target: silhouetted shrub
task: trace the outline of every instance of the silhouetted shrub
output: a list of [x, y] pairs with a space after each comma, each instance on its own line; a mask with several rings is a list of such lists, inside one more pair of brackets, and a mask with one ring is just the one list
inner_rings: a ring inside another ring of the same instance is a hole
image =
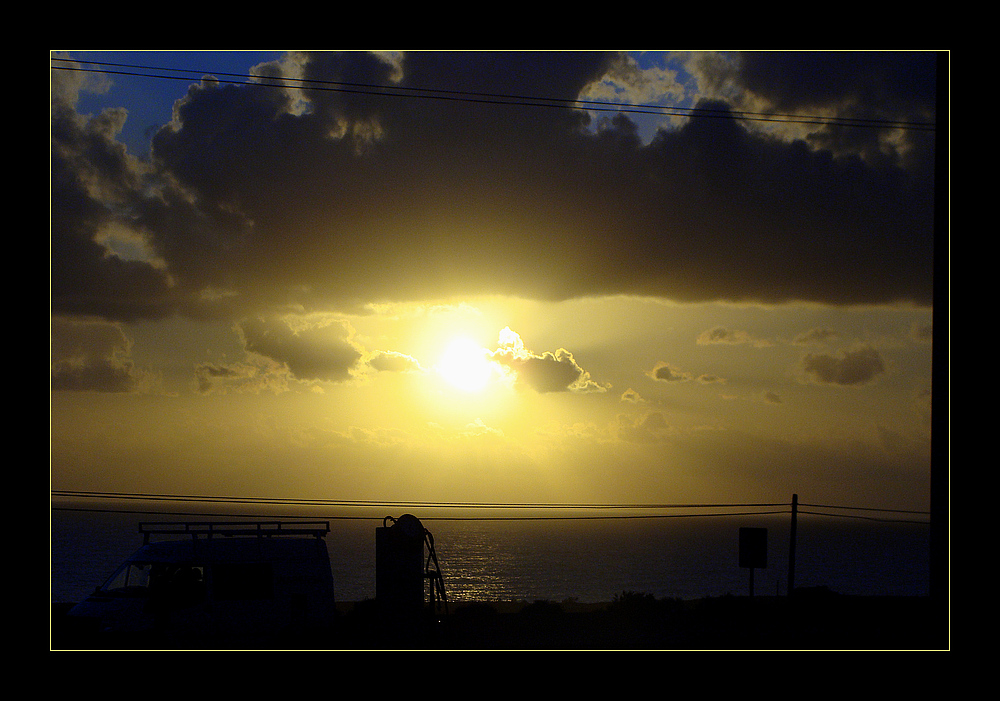
[[532, 603], [527, 605], [520, 610], [520, 615], [537, 619], [544, 619], [559, 616], [563, 613], [563, 609], [559, 604], [545, 600], [537, 600]]
[[793, 593], [795, 597], [804, 598], [802, 597], [815, 598], [827, 598], [840, 596], [839, 594], [825, 585], [805, 587], [796, 587]]
[[500, 615], [495, 607], [485, 603], [476, 602], [474, 603], [464, 604], [456, 608], [453, 615], [462, 620], [472, 620], [479, 621], [493, 619]]
[[657, 602], [655, 598], [652, 594], [633, 591], [623, 591], [622, 593], [613, 597], [611, 605], [612, 610], [619, 613], [630, 614], [647, 614], [656, 610], [657, 606]]

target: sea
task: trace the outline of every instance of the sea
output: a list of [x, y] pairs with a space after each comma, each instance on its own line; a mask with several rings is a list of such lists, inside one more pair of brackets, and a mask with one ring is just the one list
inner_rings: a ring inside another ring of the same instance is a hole
[[[659, 599], [696, 599], [705, 597], [786, 594], [792, 550], [791, 521], [789, 514], [611, 517], [457, 517], [415, 513], [429, 536], [448, 602], [609, 602], [626, 593], [650, 594]], [[928, 596], [930, 573], [930, 527], [927, 523], [849, 519], [798, 514], [794, 542], [794, 587], [823, 588], [839, 594], [875, 596]], [[79, 602], [112, 574], [119, 564], [143, 544], [137, 525], [142, 521], [210, 519], [101, 511], [52, 509], [51, 516], [51, 604]], [[375, 530], [393, 522], [382, 516], [329, 516], [330, 530], [327, 539], [337, 601], [358, 602], [374, 598], [376, 573]], [[740, 566], [740, 528], [763, 529], [763, 555], [753, 568]]]

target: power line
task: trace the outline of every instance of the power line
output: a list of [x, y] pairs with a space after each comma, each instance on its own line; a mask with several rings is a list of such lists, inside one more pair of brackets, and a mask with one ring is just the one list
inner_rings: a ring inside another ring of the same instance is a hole
[[155, 71], [199, 75], [204, 82], [278, 88], [289, 87], [289, 83], [304, 90], [328, 91], [383, 96], [457, 101], [482, 104], [580, 109], [601, 112], [617, 112], [666, 116], [696, 116], [753, 121], [932, 131], [936, 129], [935, 124], [927, 122], [816, 116], [781, 113], [771, 113], [631, 103], [617, 103], [605, 101], [492, 93], [406, 86], [393, 86], [339, 81], [297, 78], [285, 76], [262, 76], [201, 70], [57, 58], [52, 61], [90, 65], [100, 68], [87, 68], [65, 65], [54, 65], [52, 69], [85, 72], [95, 72], [136, 77], [190, 80], [190, 75], [153, 74], [139, 71]]
[[[609, 511], [620, 512], [615, 514], [557, 515], [424, 516], [425, 520], [478, 521], [609, 520], [720, 517], [777, 515], [790, 513], [790, 504], [769, 502], [763, 503], [692, 503], [672, 504], [662, 503], [596, 504], [564, 502], [545, 503], [447, 502], [421, 501], [337, 500], [162, 494], [124, 493], [77, 490], [51, 490], [51, 496], [63, 499], [92, 499], [134, 501], [297, 507], [339, 507], [392, 509], [411, 508], [488, 511], [495, 510], [520, 511], [575, 511], [580, 512]], [[161, 510], [138, 510], [115, 508], [52, 506], [52, 511], [81, 511], [169, 516], [179, 516], [257, 518], [260, 514], [170, 512]], [[927, 524], [927, 521], [882, 518], [873, 516], [801, 511], [797, 513], [836, 518], [853, 518], [884, 522]], [[869, 507], [829, 506], [799, 504], [803, 506], [868, 512], [922, 514], [930, 512]], [[670, 511], [680, 509], [702, 509], [699, 513], [642, 513], [622, 514], [621, 511]], [[374, 517], [347, 516], [342, 514], [323, 518], [349, 520]], [[280, 518], [315, 518], [315, 516], [284, 515]], [[743, 509], [739, 511], [716, 511], [720, 509]], [[750, 511], [746, 509], [770, 509], [765, 511]], [[717, 510], [710, 513], [703, 510]]]
[[158, 501], [229, 503], [236, 504], [318, 506], [387, 507], [421, 507], [479, 509], [621, 509], [629, 510], [692, 508], [739, 508], [788, 506], [783, 503], [693, 503], [677, 504], [655, 503], [594, 503], [560, 502], [535, 503], [529, 502], [482, 502], [470, 501], [456, 502], [421, 500], [397, 501], [373, 500], [315, 499], [225, 496], [107, 492], [80, 490], [52, 490], [51, 495], [58, 497], [65, 497]]
[[845, 509], [863, 511], [873, 511], [898, 513], [921, 514], [930, 515], [929, 511], [906, 510], [869, 507], [859, 507], [803, 503], [801, 501], [798, 505], [816, 508], [839, 509]]
[[797, 512], [801, 515], [806, 514], [810, 515], [823, 516], [838, 518], [846, 518], [875, 521], [884, 522], [904, 523], [925, 524], [929, 522], [923, 521], [909, 519], [891, 519], [860, 515], [827, 513], [811, 511], [800, 510]]
[[[701, 518], [774, 515], [787, 514], [786, 510], [780, 511], [764, 511], [711, 513], [606, 515], [560, 515], [530, 516], [526, 515], [506, 516], [461, 516], [421, 515], [421, 521], [466, 521], [470, 522], [501, 521], [553, 521], [586, 520], [590, 521], [611, 520], [645, 520], [683, 518]], [[201, 512], [100, 508], [90, 507], [52, 507], [52, 511], [71, 512], [128, 514], [163, 517], [236, 518], [257, 519], [263, 516], [259, 513]], [[385, 515], [337, 515], [267, 514], [267, 518], [293, 519], [360, 520], [383, 520]]]

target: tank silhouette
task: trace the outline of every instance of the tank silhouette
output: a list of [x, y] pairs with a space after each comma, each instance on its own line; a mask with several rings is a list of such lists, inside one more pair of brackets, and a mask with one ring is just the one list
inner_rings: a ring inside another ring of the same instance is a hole
[[[431, 534], [416, 517], [410, 514], [405, 514], [397, 519], [386, 517], [383, 521], [383, 526], [376, 529], [376, 601], [383, 618], [403, 623], [417, 619], [428, 607], [433, 610], [447, 604], [441, 572], [439, 568]], [[424, 582], [428, 582], [428, 595], [425, 599]]]

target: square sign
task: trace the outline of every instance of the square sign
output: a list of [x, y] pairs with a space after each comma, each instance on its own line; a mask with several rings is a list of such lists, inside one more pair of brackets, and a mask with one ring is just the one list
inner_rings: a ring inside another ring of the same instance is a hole
[[739, 568], [767, 568], [767, 528], [756, 528], [740, 527], [739, 532]]

